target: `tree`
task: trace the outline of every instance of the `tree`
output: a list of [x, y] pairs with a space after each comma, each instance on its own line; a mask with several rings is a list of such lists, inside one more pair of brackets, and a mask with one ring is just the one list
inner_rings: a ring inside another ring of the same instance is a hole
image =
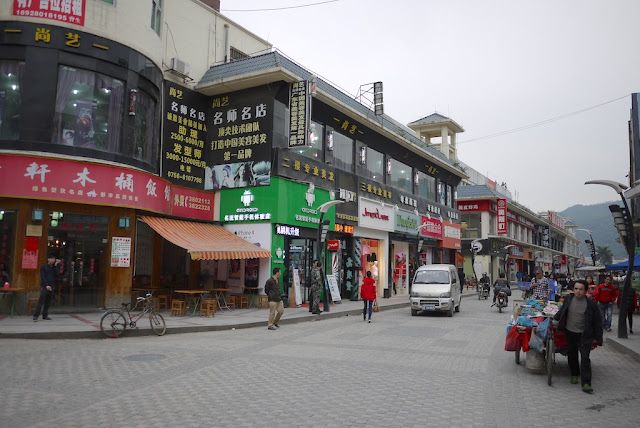
[[608, 246], [597, 246], [596, 251], [597, 256], [600, 263], [605, 264], [611, 264], [613, 259], [613, 255], [611, 251]]

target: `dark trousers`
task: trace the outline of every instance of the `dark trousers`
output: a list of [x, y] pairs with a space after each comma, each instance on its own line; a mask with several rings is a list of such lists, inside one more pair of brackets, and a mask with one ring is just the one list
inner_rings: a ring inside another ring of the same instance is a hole
[[633, 313], [632, 311], [628, 311], [627, 314], [627, 316], [629, 328], [631, 331], [633, 328]]
[[37, 319], [42, 311], [43, 319], [48, 317], [49, 308], [53, 293], [52, 291], [49, 291], [45, 288], [41, 288], [41, 292], [39, 298], [36, 308], [33, 314], [33, 319]]
[[[576, 333], [566, 330], [566, 336], [568, 351], [568, 362], [572, 376], [581, 376], [581, 381], [582, 385], [587, 384], [591, 385], [591, 366], [590, 359], [591, 343], [586, 344], [582, 344], [582, 333]], [[580, 352], [580, 365], [578, 362], [578, 352]]]
[[365, 320], [367, 316], [367, 308], [368, 310], [368, 317], [370, 321], [371, 319], [373, 304], [373, 300], [364, 300], [363, 316]]

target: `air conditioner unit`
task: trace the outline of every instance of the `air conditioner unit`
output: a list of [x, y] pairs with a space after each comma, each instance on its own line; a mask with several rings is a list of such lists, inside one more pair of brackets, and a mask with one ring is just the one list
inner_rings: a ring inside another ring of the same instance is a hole
[[171, 58], [171, 63], [170, 68], [175, 71], [184, 75], [188, 76], [190, 71], [190, 64], [179, 59], [180, 58], [173, 57], [175, 58]]

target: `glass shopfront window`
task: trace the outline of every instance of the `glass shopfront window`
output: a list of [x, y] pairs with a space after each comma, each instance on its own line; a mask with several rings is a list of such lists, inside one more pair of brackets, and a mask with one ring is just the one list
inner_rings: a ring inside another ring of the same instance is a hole
[[391, 185], [401, 190], [408, 192], [412, 192], [412, 183], [411, 179], [412, 173], [412, 168], [394, 159], [391, 159]]
[[447, 202], [446, 206], [449, 207], [453, 207], [452, 201], [453, 203], [452, 192], [452, 187], [451, 185], [447, 185], [446, 187], [447, 193], [446, 198]]
[[99, 73], [60, 65], [59, 73], [53, 136], [53, 143], [71, 146], [88, 148], [115, 153], [120, 152], [119, 144], [122, 124], [123, 108], [124, 85], [121, 81]]
[[0, 140], [15, 140], [19, 139], [19, 124], [22, 104], [21, 91], [24, 75], [23, 71], [25, 63], [16, 61], [0, 61]]
[[309, 146], [307, 147], [296, 148], [296, 152], [297, 152], [303, 156], [323, 162], [323, 151], [324, 131], [324, 125], [314, 121], [312, 121], [310, 125], [309, 142]]
[[438, 191], [437, 202], [438, 202], [443, 205], [446, 205], [446, 185], [444, 182], [438, 181], [438, 185], [437, 190]]
[[429, 201], [436, 201], [436, 179], [433, 177], [418, 170], [418, 180], [417, 193], [420, 197], [424, 198]]
[[[364, 143], [358, 142], [357, 145], [357, 155], [358, 159], [357, 164], [357, 171], [358, 175], [377, 181], [381, 183], [384, 181], [384, 156], [382, 153], [367, 147]], [[364, 155], [364, 164], [362, 161]]]
[[346, 171], [353, 172], [353, 167], [354, 163], [353, 160], [354, 140], [343, 135], [337, 132], [333, 132], [334, 150], [333, 149], [334, 165], [335, 167]]
[[158, 151], [158, 144], [153, 144], [159, 140], [157, 135], [159, 127], [158, 123], [160, 115], [158, 106], [154, 99], [144, 91], [139, 90], [137, 96], [135, 123], [134, 145], [134, 149], [132, 154], [134, 158], [153, 164], [157, 157]]

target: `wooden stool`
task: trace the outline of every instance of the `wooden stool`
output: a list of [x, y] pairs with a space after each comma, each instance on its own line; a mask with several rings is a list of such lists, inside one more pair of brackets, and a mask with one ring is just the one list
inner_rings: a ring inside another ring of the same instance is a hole
[[218, 307], [218, 304], [217, 299], [213, 298], [206, 298], [208, 299], [203, 299], [201, 302], [201, 306], [204, 305], [208, 305], [212, 317], [214, 317]]
[[33, 312], [35, 309], [39, 300], [39, 298], [29, 298], [28, 301], [27, 311], [27, 315], [29, 316], [33, 315]]
[[269, 307], [268, 300], [268, 296], [266, 295], [261, 295], [259, 296], [258, 297], [258, 307], [261, 308], [267, 308]]
[[248, 309], [249, 307], [249, 297], [246, 295], [242, 295], [241, 297], [240, 295], [240, 300], [239, 307], [242, 308], [243, 308], [245, 304]]
[[175, 299], [172, 301], [171, 308], [171, 312], [170, 316], [174, 316], [174, 313], [178, 316], [187, 314], [186, 313], [186, 301], [184, 300]]
[[158, 309], [165, 309], [169, 308], [169, 296], [167, 295], [160, 295], [157, 297], [158, 301]]
[[210, 302], [206, 301], [201, 301], [200, 304], [200, 311], [199, 313], [201, 317], [204, 313], [208, 318], [210, 316], [211, 312], [211, 308], [212, 304]]
[[237, 301], [237, 296], [235, 295], [227, 295], [225, 298], [226, 303], [228, 307], [233, 308], [235, 309]]
[[156, 310], [160, 309], [159, 308], [159, 301], [158, 297], [149, 297], [148, 300], [150, 305]]

